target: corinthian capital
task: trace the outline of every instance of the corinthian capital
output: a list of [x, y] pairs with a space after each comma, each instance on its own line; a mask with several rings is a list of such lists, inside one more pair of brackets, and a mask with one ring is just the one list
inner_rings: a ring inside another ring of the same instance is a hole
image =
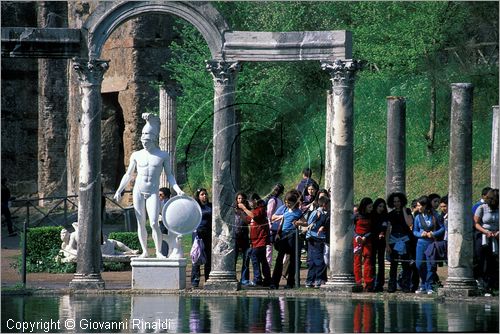
[[104, 74], [109, 66], [109, 60], [93, 59], [90, 60], [77, 58], [73, 58], [73, 68], [76, 72], [81, 85], [86, 86], [101, 85], [103, 78]]
[[213, 60], [206, 60], [206, 69], [211, 73], [215, 83], [219, 85], [233, 85], [235, 82], [236, 76], [242, 65], [238, 62], [229, 62]]
[[355, 77], [355, 73], [360, 67], [359, 61], [355, 60], [344, 60], [338, 59], [332, 62], [322, 61], [321, 64], [322, 69], [326, 71], [330, 74], [333, 87], [340, 86], [352, 87], [354, 83]]

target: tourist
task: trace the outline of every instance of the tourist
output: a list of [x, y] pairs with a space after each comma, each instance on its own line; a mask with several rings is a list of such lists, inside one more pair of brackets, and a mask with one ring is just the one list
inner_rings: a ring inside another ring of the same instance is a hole
[[301, 211], [306, 214], [304, 215], [307, 220], [309, 213], [316, 209], [314, 206], [318, 191], [319, 191], [319, 187], [317, 183], [313, 182], [309, 182], [306, 186], [306, 191], [300, 206]]
[[242, 192], [237, 192], [234, 205], [235, 215], [235, 226], [234, 230], [235, 250], [235, 264], [236, 264], [241, 253], [242, 260], [240, 284], [244, 286], [248, 285], [250, 283], [249, 278], [249, 274], [250, 252], [251, 252], [249, 234], [248, 223], [246, 220], [247, 216], [244, 210], [240, 208], [240, 204], [244, 206], [248, 210], [250, 209], [246, 194]]
[[428, 198], [431, 204], [432, 209], [436, 212], [438, 211], [440, 200], [441, 196], [440, 195], [436, 193], [433, 193], [428, 195]]
[[373, 251], [372, 272], [375, 279], [374, 288], [374, 292], [382, 292], [385, 281], [385, 260], [386, 238], [385, 239], [388, 223], [388, 213], [385, 199], [378, 198], [374, 201], [373, 208], [374, 206], [372, 217], [372, 247]]
[[354, 275], [356, 284], [362, 287], [364, 281], [364, 291], [373, 292], [374, 287], [373, 283], [372, 264], [372, 242], [371, 238], [372, 228], [371, 215], [373, 208], [373, 202], [371, 198], [365, 197], [360, 202], [358, 209], [358, 216], [355, 222], [353, 242], [354, 254]]
[[6, 224], [8, 229], [8, 236], [11, 237], [17, 235], [14, 231], [13, 226], [11, 214], [9, 206], [9, 202], [11, 199], [11, 194], [9, 189], [7, 186], [7, 179], [2, 177], [1, 182], [1, 214], [4, 215]]
[[[324, 224], [325, 229], [324, 231], [326, 236], [325, 241], [324, 248], [324, 252], [323, 256], [325, 265], [325, 270], [323, 271], [321, 279], [323, 285], [327, 281], [328, 275], [328, 270], [330, 262], [330, 213], [328, 213], [326, 219], [325, 226]], [[316, 202], [323, 197], [330, 199], [330, 194], [328, 190], [324, 189], [320, 189], [317, 197]], [[316, 204], [315, 207], [319, 207], [319, 204]], [[330, 208], [330, 203], [329, 206]]]
[[165, 187], [163, 187], [159, 189], [160, 211], [159, 222], [160, 228], [162, 235], [161, 251], [162, 255], [167, 256], [169, 251], [169, 247], [168, 243], [166, 239], [168, 234], [167, 224], [163, 220], [162, 214], [164, 206], [166, 203], [170, 198], [171, 194], [170, 189]]
[[476, 230], [475, 241], [478, 257], [478, 270], [480, 287], [484, 288], [487, 294], [491, 295], [492, 290], [498, 290], [499, 269], [498, 265], [499, 215], [499, 193], [498, 189], [490, 189], [487, 193], [484, 199], [484, 203], [477, 208], [474, 217], [474, 222]]
[[429, 246], [431, 244], [438, 238], [444, 236], [445, 230], [444, 225], [440, 224], [440, 220], [436, 212], [434, 211], [432, 203], [427, 196], [422, 196], [417, 200], [418, 204], [419, 213], [415, 218], [413, 229], [413, 234], [418, 238], [416, 250], [416, 264], [420, 277], [420, 284], [419, 288], [415, 293], [420, 294], [424, 293], [433, 294], [432, 279], [433, 274], [431, 258], [425, 253]]
[[272, 266], [272, 262], [273, 246], [274, 239], [277, 232], [277, 223], [273, 224], [273, 220], [272, 218], [275, 213], [277, 209], [283, 205], [283, 201], [281, 200], [281, 196], [284, 191], [284, 187], [282, 183], [277, 183], [273, 188], [271, 192], [265, 199], [267, 201], [266, 210], [268, 220], [270, 228], [270, 243], [266, 247], [266, 258], [270, 267]]
[[[202, 213], [201, 222], [192, 234], [192, 242], [197, 237], [203, 241], [205, 249], [206, 261], [204, 265], [204, 274], [205, 282], [208, 280], [211, 268], [212, 240], [212, 203], [209, 202], [208, 191], [204, 188], [198, 188], [195, 193], [194, 198], [200, 206]], [[199, 264], [193, 264], [191, 275], [191, 281], [192, 287], [199, 287], [201, 272]]]
[[307, 185], [310, 183], [318, 183], [313, 179], [312, 178], [312, 170], [309, 168], [304, 168], [302, 172], [302, 178], [301, 180], [296, 187], [296, 189], [299, 193], [301, 197], [300, 200], [306, 195], [307, 189]]
[[308, 242], [307, 260], [308, 270], [306, 281], [306, 287], [309, 288], [313, 287], [318, 288], [321, 286], [323, 278], [323, 274], [326, 270], [326, 265], [324, 259], [324, 251], [326, 236], [326, 226], [329, 209], [329, 197], [323, 196], [317, 200], [318, 208], [311, 213], [307, 223], [308, 225], [308, 230], [306, 234], [306, 239]]
[[285, 201], [286, 209], [283, 215], [281, 231], [281, 240], [274, 246], [278, 248], [278, 254], [275, 261], [271, 286], [272, 289], [277, 289], [283, 272], [283, 261], [285, 254], [289, 255], [289, 259], [287, 282], [285, 289], [289, 289], [293, 288], [295, 283], [294, 281], [296, 262], [296, 248], [295, 243], [297, 226], [308, 224], [302, 219], [302, 213], [299, 207], [300, 205], [300, 201], [298, 191], [289, 191], [285, 196]]
[[397, 278], [398, 264], [401, 263], [402, 270], [401, 277], [402, 277], [400, 286], [404, 292], [410, 292], [410, 281], [411, 277], [410, 268], [410, 237], [411, 232], [410, 227], [413, 222], [410, 210], [406, 208], [407, 202], [406, 194], [395, 192], [390, 194], [387, 200], [387, 205], [391, 210], [388, 215], [389, 225], [386, 235], [386, 240], [388, 244], [386, 247], [386, 252], [389, 258], [390, 264], [388, 287], [388, 292], [393, 294], [397, 289]]
[[253, 286], [261, 285], [266, 287], [271, 285], [271, 275], [269, 265], [266, 258], [266, 245], [269, 244], [269, 224], [267, 219], [265, 202], [256, 194], [252, 194], [250, 204], [252, 210], [249, 210], [244, 203], [239, 203], [238, 207], [245, 212], [247, 222], [250, 228], [251, 254], [253, 268], [254, 280], [248, 285]]
[[[476, 238], [473, 238], [473, 272], [474, 278], [479, 282], [477, 283], [482, 283], [482, 280], [480, 280], [481, 272], [483, 271], [479, 267], [479, 261], [478, 257], [479, 257], [478, 251], [481, 247], [480, 244], [476, 246]], [[488, 192], [493, 188], [487, 186], [482, 189], [481, 194], [481, 198], [473, 205], [472, 210], [472, 229], [474, 236], [477, 231], [475, 227], [474, 216], [476, 211], [479, 206], [485, 203], [485, 199]]]

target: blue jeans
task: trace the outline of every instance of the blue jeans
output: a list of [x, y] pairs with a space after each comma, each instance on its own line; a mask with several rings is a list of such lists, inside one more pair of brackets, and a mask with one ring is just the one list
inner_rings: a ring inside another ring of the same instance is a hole
[[249, 281], [250, 271], [249, 265], [250, 261], [251, 248], [249, 247], [241, 249], [237, 247], [236, 246], [235, 253], [235, 263], [236, 261], [237, 263], [240, 253], [242, 258], [241, 275], [240, 282]]
[[[253, 263], [254, 278], [253, 283], [260, 284], [269, 285], [271, 280], [271, 275], [269, 265], [267, 261], [266, 254], [266, 247], [264, 246], [262, 247], [252, 248], [251, 251], [252, 265]], [[261, 265], [262, 267], [262, 275], [261, 272]]]
[[427, 291], [432, 290], [432, 276], [433, 278], [432, 264], [428, 260], [425, 252], [427, 248], [433, 241], [424, 239], [419, 239], [417, 243], [416, 250], [416, 266], [418, 270], [420, 278], [420, 288]]
[[325, 241], [312, 240], [311, 238], [308, 242], [308, 248], [307, 259], [308, 271], [306, 280], [306, 284], [313, 284], [317, 283], [321, 280], [323, 272], [326, 270], [326, 265], [325, 265], [323, 256], [325, 245]]

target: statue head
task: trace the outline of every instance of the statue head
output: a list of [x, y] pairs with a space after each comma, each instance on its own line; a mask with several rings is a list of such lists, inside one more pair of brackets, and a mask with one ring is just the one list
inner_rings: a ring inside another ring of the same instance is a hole
[[63, 228], [60, 233], [60, 237], [61, 239], [64, 243], [68, 243], [70, 238], [70, 234], [68, 230], [64, 228]]
[[142, 130], [141, 140], [142, 144], [145, 149], [149, 149], [158, 146], [160, 129], [160, 121], [159, 117], [150, 113], [143, 113], [142, 118], [146, 120], [146, 123]]

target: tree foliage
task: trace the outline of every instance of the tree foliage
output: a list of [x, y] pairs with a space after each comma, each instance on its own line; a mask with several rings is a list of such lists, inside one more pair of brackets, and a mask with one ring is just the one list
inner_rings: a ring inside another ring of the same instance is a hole
[[[494, 45], [498, 40], [498, 5], [493, 2], [384, 2], [343, 2], [219, 2], [215, 4], [233, 30], [264, 31], [347, 30], [353, 31], [353, 56], [367, 64], [358, 74], [355, 92], [355, 177], [373, 185], [373, 196], [383, 194], [385, 159], [385, 132], [386, 95], [398, 95], [407, 97], [407, 154], [408, 168], [445, 166], [448, 158], [450, 82], [471, 82], [475, 85], [474, 116], [475, 128], [491, 128], [491, 105], [498, 104], [498, 44]], [[242, 171], [242, 190], [267, 193], [274, 182], [280, 181], [289, 187], [296, 183], [304, 166], [311, 166], [317, 180], [323, 178], [326, 92], [331, 84], [317, 62], [245, 63], [238, 79], [236, 102], [241, 115]], [[178, 162], [187, 168], [187, 183], [193, 189], [200, 186], [210, 187], [212, 166], [211, 141], [212, 136], [213, 82], [203, 62], [211, 57], [206, 43], [201, 36], [191, 25], [179, 20], [178, 29], [182, 39], [172, 45], [172, 59], [165, 65], [173, 74], [173, 78], [182, 85], [183, 94], [178, 100]], [[429, 126], [430, 88], [434, 84], [436, 89], [436, 104], [437, 108], [435, 150], [430, 158], [425, 155], [426, 142], [424, 136]], [[476, 132], [474, 136], [474, 156], [477, 161], [489, 158], [490, 136]], [[474, 46], [490, 43], [496, 49], [497, 59], [488, 63], [477, 56]], [[416, 192], [427, 190], [427, 185], [416, 182], [407, 187], [414, 187]], [[374, 178], [373, 171], [381, 172]], [[434, 189], [445, 193], [447, 189]]]

